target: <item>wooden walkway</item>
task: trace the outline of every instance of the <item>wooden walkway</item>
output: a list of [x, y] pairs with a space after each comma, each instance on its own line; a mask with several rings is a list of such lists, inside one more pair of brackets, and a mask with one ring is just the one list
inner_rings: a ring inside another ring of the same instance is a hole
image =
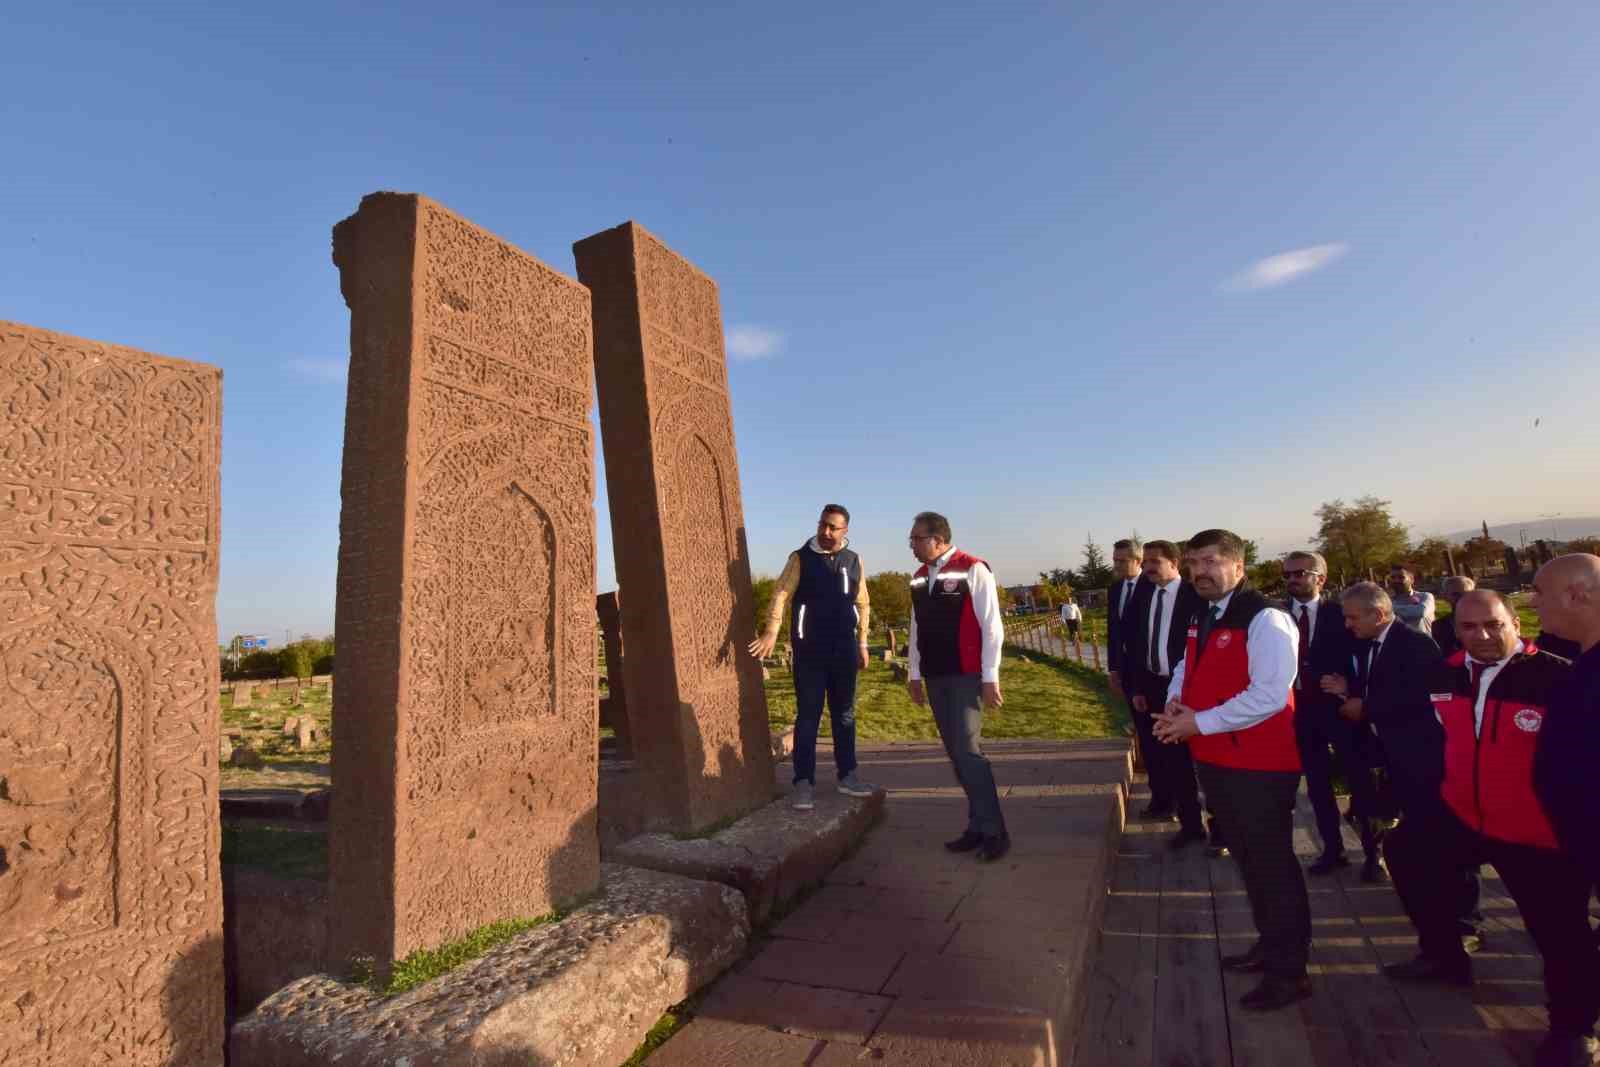
[[[1211, 859], [1197, 846], [1173, 855], [1165, 845], [1175, 826], [1139, 823], [1136, 814], [1149, 801], [1142, 777], [1136, 782], [1103, 916], [1100, 952], [1092, 970], [1073, 1060], [1075, 1067], [1174, 1065], [1206, 1067], [1279, 1067], [1302, 1064], [1337, 1067], [1500, 1067], [1529, 1063], [1546, 1027], [1541, 962], [1500, 882], [1486, 866], [1482, 907], [1489, 924], [1485, 949], [1473, 959], [1477, 983], [1470, 991], [1394, 982], [1380, 974], [1379, 965], [1414, 956], [1415, 935], [1390, 885], [1368, 886], [1359, 881], [1360, 848], [1346, 826], [1346, 852], [1358, 862], [1335, 876], [1308, 879], [1314, 932], [1311, 967], [1314, 996], [1295, 1007], [1264, 1015], [1238, 1010], [1236, 1001], [1257, 979], [1222, 971], [1219, 956], [1247, 950], [1255, 935], [1241, 879], [1232, 859]], [[1309, 806], [1301, 793], [1295, 846], [1306, 862], [1320, 853]]]

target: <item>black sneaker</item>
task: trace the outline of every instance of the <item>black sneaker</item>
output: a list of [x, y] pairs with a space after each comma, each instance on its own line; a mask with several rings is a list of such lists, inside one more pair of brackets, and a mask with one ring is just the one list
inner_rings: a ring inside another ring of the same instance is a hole
[[949, 851], [958, 853], [971, 851], [978, 848], [984, 842], [984, 836], [974, 831], [968, 830], [956, 839], [945, 842], [944, 847]]

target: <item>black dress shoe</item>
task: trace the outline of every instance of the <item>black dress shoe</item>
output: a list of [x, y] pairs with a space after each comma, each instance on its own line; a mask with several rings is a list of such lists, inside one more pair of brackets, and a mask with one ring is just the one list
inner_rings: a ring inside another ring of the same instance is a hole
[[1168, 847], [1173, 851], [1179, 850], [1190, 844], [1207, 840], [1206, 834], [1202, 831], [1197, 829], [1181, 829], [1168, 843]]
[[1369, 856], [1364, 862], [1360, 877], [1362, 882], [1368, 884], [1384, 884], [1390, 882], [1390, 876], [1376, 856]]
[[1307, 867], [1307, 874], [1319, 876], [1330, 874], [1339, 869], [1350, 865], [1350, 860], [1341, 853], [1324, 853], [1320, 858]]
[[1288, 1006], [1311, 996], [1312, 991], [1309, 977], [1287, 978], [1276, 976], [1266, 976], [1257, 987], [1241, 997], [1239, 1003], [1242, 1008], [1253, 1011], [1272, 1011]]
[[1209, 836], [1207, 848], [1207, 855], [1212, 858], [1219, 858], [1228, 856], [1230, 852], [1216, 819], [1212, 818], [1209, 824]]
[[1589, 1067], [1593, 1062], [1593, 1039], [1579, 1035], [1559, 1036], [1551, 1032], [1538, 1046], [1535, 1056], [1535, 1067]]
[[1460, 987], [1470, 987], [1473, 981], [1470, 962], [1465, 960], [1459, 961], [1442, 961], [1425, 956], [1419, 956], [1411, 960], [1382, 966], [1383, 973], [1391, 978], [1410, 981], [1433, 982]]
[[977, 857], [980, 862], [993, 862], [1004, 856], [1009, 850], [1011, 842], [1008, 833], [1003, 833], [984, 837], [981, 845], [977, 851]]
[[1258, 943], [1248, 951], [1240, 954], [1222, 956], [1220, 961], [1223, 968], [1229, 970], [1244, 973], [1253, 973], [1263, 971], [1265, 964], [1265, 957]]
[[967, 852], [978, 848], [984, 841], [983, 835], [975, 831], [968, 830], [956, 839], [945, 842], [944, 847], [951, 852]]

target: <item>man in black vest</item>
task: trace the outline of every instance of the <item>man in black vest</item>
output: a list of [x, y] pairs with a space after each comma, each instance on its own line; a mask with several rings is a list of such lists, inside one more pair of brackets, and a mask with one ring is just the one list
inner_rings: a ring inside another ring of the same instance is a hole
[[1307, 868], [1311, 875], [1327, 875], [1349, 864], [1343, 852], [1340, 815], [1333, 789], [1330, 750], [1336, 755], [1352, 794], [1351, 814], [1355, 818], [1365, 856], [1361, 879], [1372, 884], [1386, 879], [1378, 853], [1375, 795], [1369, 760], [1374, 745], [1368, 725], [1339, 715], [1340, 698], [1324, 691], [1319, 681], [1324, 674], [1342, 674], [1351, 659], [1351, 640], [1339, 601], [1323, 594], [1328, 569], [1324, 558], [1317, 552], [1297, 551], [1285, 557], [1284, 573], [1289, 595], [1281, 606], [1295, 622], [1299, 635], [1299, 668], [1295, 683], [1297, 737], [1308, 796], [1315, 815], [1324, 853]]
[[790, 629], [796, 702], [792, 808], [803, 811], [814, 809], [816, 743], [824, 701], [830, 713], [839, 793], [857, 797], [870, 796], [875, 788], [856, 777], [854, 702], [858, 669], [866, 667], [869, 601], [861, 559], [848, 548], [849, 512], [839, 504], [828, 504], [819, 517], [816, 536], [790, 555], [774, 589], [765, 632], [748, 647], [758, 659], [770, 655], [777, 641], [786, 601], [790, 604]]
[[1140, 759], [1149, 775], [1152, 794], [1150, 804], [1140, 812], [1140, 818], [1166, 820], [1174, 815], [1174, 800], [1159, 793], [1151, 768], [1159, 759], [1149, 716], [1140, 716], [1133, 708], [1133, 693], [1126, 663], [1127, 632], [1124, 623], [1132, 608], [1135, 594], [1142, 585], [1141, 573], [1143, 545], [1134, 539], [1121, 539], [1113, 544], [1112, 569], [1118, 580], [1107, 589], [1107, 665], [1110, 688], [1127, 701], [1136, 731]]
[[1181, 831], [1170, 843], [1174, 849], [1205, 838], [1194, 768], [1188, 746], [1153, 743], [1153, 718], [1165, 708], [1172, 672], [1183, 660], [1188, 625], [1202, 602], [1190, 584], [1181, 578], [1179, 549], [1171, 541], [1153, 540], [1143, 544], [1142, 581], [1138, 583], [1121, 629], [1123, 674], [1140, 737], [1152, 736], [1152, 743], [1144, 754], [1155, 811], [1176, 813]]

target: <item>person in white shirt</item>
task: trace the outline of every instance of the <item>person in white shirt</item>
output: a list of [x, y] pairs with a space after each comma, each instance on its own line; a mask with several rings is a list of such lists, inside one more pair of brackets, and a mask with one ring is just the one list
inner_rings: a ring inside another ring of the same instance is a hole
[[954, 852], [976, 851], [981, 862], [993, 862], [1007, 853], [1010, 844], [992, 768], [981, 746], [982, 711], [1003, 705], [999, 673], [1004, 634], [994, 575], [986, 562], [953, 546], [949, 520], [935, 512], [922, 512], [915, 517], [908, 540], [913, 554], [921, 565], [911, 580], [913, 611], [908, 649], [908, 692], [915, 705], [930, 705], [945, 749], [969, 803], [966, 830], [945, 847]]
[[1061, 620], [1066, 630], [1071, 637], [1075, 645], [1079, 643], [1082, 620], [1082, 611], [1075, 601], [1073, 595], [1069, 593], [1060, 610]]

